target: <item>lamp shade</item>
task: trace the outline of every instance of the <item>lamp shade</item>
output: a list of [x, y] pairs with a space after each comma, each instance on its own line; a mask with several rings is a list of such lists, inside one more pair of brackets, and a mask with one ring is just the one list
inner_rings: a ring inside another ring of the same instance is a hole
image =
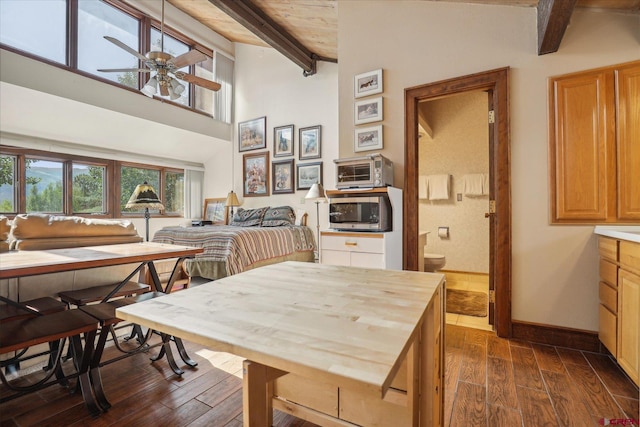
[[153, 209], [165, 209], [159, 198], [154, 188], [145, 181], [143, 184], [137, 185], [125, 207], [130, 209], [141, 210], [146, 208]]
[[240, 203], [235, 192], [231, 190], [228, 194], [225, 204], [225, 206], [230, 207], [235, 207], [240, 206]]
[[316, 200], [321, 199], [325, 199], [326, 197], [324, 189], [322, 185], [318, 183], [314, 183], [310, 188], [308, 192], [305, 196], [305, 199], [314, 199]]

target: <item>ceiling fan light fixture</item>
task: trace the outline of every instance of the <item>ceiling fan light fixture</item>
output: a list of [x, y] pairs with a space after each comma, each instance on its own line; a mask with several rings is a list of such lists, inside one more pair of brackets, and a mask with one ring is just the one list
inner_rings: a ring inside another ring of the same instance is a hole
[[178, 97], [184, 92], [185, 88], [185, 86], [180, 83], [177, 79], [173, 78], [172, 78], [170, 82], [171, 87], [174, 93], [178, 95]]
[[175, 92], [171, 85], [170, 84], [167, 88], [169, 95], [170, 100], [176, 100], [181, 97], [180, 96], [180, 95]]
[[151, 98], [156, 94], [157, 90], [156, 85], [157, 87], [157, 81], [155, 77], [151, 77], [153, 78], [150, 78], [141, 91], [142, 93]]

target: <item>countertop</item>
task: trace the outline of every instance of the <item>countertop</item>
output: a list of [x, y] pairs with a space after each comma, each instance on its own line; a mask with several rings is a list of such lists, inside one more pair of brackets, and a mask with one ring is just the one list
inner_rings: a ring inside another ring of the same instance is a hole
[[640, 243], [640, 226], [595, 226], [594, 233], [598, 235], [605, 236], [622, 240], [630, 241]]

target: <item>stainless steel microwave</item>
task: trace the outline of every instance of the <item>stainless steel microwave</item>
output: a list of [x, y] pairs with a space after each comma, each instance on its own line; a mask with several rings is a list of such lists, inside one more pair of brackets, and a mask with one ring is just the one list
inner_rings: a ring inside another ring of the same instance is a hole
[[371, 196], [345, 195], [331, 196], [329, 200], [329, 228], [334, 230], [349, 231], [392, 231], [392, 211], [390, 201], [387, 194]]
[[370, 155], [344, 159], [338, 159], [334, 160], [336, 167], [336, 189], [367, 188], [393, 186], [393, 163], [388, 159], [378, 153]]

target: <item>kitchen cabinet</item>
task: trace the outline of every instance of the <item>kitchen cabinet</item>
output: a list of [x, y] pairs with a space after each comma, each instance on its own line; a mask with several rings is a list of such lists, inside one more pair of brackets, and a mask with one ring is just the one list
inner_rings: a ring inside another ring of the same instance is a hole
[[321, 252], [320, 259], [322, 264], [350, 266], [369, 268], [379, 268], [402, 269], [402, 264], [401, 257], [397, 256], [399, 251], [392, 252], [392, 248], [389, 247], [389, 239], [385, 233], [349, 232], [337, 232], [323, 231], [321, 234]]
[[553, 223], [620, 223], [637, 222], [640, 218], [640, 188], [637, 184], [640, 180], [640, 126], [636, 116], [640, 110], [640, 60], [630, 63], [554, 77], [549, 80], [549, 133], [551, 218]]
[[598, 237], [598, 245], [600, 257], [599, 272], [600, 279], [599, 286], [600, 303], [599, 308], [599, 337], [601, 341], [616, 359], [619, 365], [636, 384], [640, 384], [640, 242], [631, 241], [602, 236]]

